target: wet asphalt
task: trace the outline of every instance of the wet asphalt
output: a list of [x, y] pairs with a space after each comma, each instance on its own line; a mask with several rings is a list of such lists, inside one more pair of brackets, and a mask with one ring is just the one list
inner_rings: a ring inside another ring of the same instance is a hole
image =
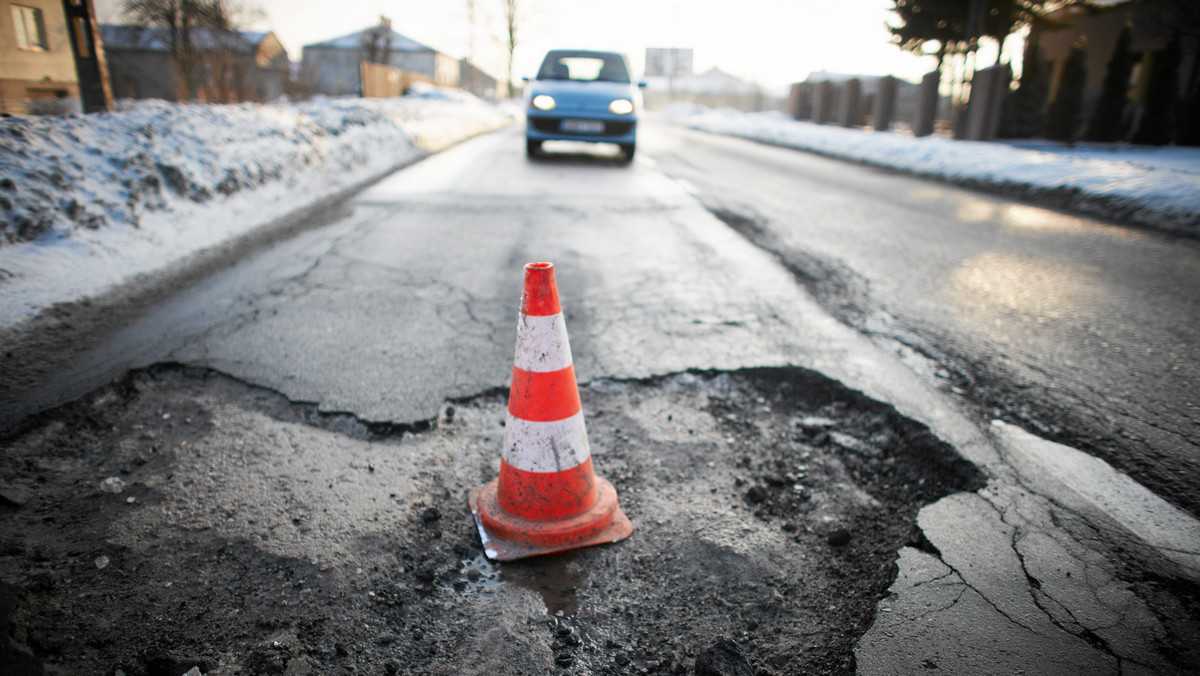
[[1191, 488], [1200, 474], [1200, 343], [1193, 328], [1200, 325], [1200, 244], [1195, 240], [1102, 222], [981, 193], [784, 149], [671, 129], [655, 158], [662, 172], [686, 182], [698, 198], [750, 239], [779, 256], [830, 312], [882, 343], [893, 343], [942, 372], [953, 389], [977, 400], [983, 412], [1099, 456], [1194, 515], [1200, 513], [1200, 500]]

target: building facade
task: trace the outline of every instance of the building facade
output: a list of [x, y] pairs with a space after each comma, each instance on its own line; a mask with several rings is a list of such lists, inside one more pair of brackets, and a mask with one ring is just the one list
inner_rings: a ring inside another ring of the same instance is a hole
[[460, 61], [393, 31], [389, 19], [381, 18], [381, 23], [374, 27], [319, 43], [303, 46], [299, 88], [308, 93], [335, 96], [358, 95], [362, 94], [361, 67], [362, 62], [375, 63], [421, 76], [439, 86], [456, 87], [460, 84]]
[[0, 0], [0, 112], [11, 114], [24, 114], [40, 112], [80, 112], [82, 108], [71, 35], [61, 0], [21, 0], [14, 2]]
[[158, 99], [170, 101], [196, 100], [210, 102], [266, 101], [275, 99], [287, 93], [290, 74], [287, 53], [274, 33], [196, 30], [191, 35], [195, 64], [190, 81], [185, 82], [164, 32], [154, 27], [102, 25], [100, 31], [105, 47], [113, 94], [115, 98]]

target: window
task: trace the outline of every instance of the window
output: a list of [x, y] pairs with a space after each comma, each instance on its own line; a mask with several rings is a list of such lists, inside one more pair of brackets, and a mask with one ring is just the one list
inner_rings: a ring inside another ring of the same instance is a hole
[[572, 80], [577, 81], [602, 81], [630, 83], [630, 78], [623, 60], [619, 55], [607, 53], [594, 53], [552, 52], [547, 55], [539, 72], [538, 79]]
[[17, 44], [20, 49], [34, 51], [47, 51], [48, 47], [42, 13], [40, 9], [15, 5], [11, 7], [16, 33]]

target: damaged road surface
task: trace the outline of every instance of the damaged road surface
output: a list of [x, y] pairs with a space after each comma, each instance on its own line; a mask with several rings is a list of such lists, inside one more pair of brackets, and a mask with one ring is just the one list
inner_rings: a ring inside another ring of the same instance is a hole
[[349, 417], [325, 416], [216, 374], [166, 368], [138, 373], [61, 410], [8, 443], [0, 480], [28, 491], [27, 502], [5, 515], [0, 577], [21, 584], [20, 601], [9, 616], [15, 642], [54, 673], [181, 674], [197, 665], [203, 673], [650, 673], [688, 673], [725, 636], [724, 659], [765, 667], [769, 673], [843, 673], [853, 666], [852, 648], [895, 575], [895, 555], [900, 546], [926, 547], [914, 523], [918, 507], [948, 494], [981, 486], [980, 474], [919, 424], [808, 370], [782, 369], [682, 374], [644, 381], [597, 381], [581, 389], [597, 471], [613, 482], [637, 530], [627, 542], [517, 563], [489, 564], [464, 502], [468, 488], [497, 474], [505, 397], [487, 395], [445, 406], [434, 430], [373, 432]]
[[[16, 673], [230, 674], [377, 673], [751, 674], [1030, 673], [1194, 673], [1199, 660], [1200, 525], [1096, 459], [985, 416], [909, 353], [871, 339], [821, 307], [781, 260], [711, 213], [688, 178], [672, 179], [657, 166], [655, 135], [631, 166], [597, 148], [527, 161], [518, 128], [466, 142], [383, 180], [277, 244], [147, 310], [128, 326], [94, 332], [46, 378], [0, 397], [0, 622], [6, 626], [0, 657]], [[596, 470], [613, 485], [636, 530], [628, 540], [558, 556], [500, 564], [487, 561], [466, 504], [467, 490], [497, 476], [524, 263], [553, 261]], [[94, 324], [83, 306], [63, 309], [51, 338]], [[14, 354], [54, 358], [52, 342], [34, 340]]]

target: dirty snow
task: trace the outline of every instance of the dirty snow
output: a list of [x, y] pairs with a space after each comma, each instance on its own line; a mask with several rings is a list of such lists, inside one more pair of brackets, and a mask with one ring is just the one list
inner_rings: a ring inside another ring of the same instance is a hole
[[797, 121], [779, 112], [750, 114], [730, 109], [713, 110], [691, 104], [675, 104], [658, 116], [659, 121], [706, 131], [816, 152], [881, 167], [945, 179], [964, 184], [997, 184], [1012, 194], [1051, 198], [1056, 204], [1146, 227], [1200, 235], [1200, 148], [1081, 144], [1072, 147], [1047, 141], [971, 142], [939, 137], [916, 138], [909, 134], [844, 128]]
[[0, 126], [0, 327], [12, 327], [59, 302], [92, 297], [137, 276], [163, 270], [192, 254], [227, 241], [470, 136], [510, 123], [512, 116], [463, 92], [424, 88], [413, 95], [394, 99], [320, 99], [292, 104], [176, 105], [159, 101], [125, 102], [117, 112], [86, 116], [5, 118]]

